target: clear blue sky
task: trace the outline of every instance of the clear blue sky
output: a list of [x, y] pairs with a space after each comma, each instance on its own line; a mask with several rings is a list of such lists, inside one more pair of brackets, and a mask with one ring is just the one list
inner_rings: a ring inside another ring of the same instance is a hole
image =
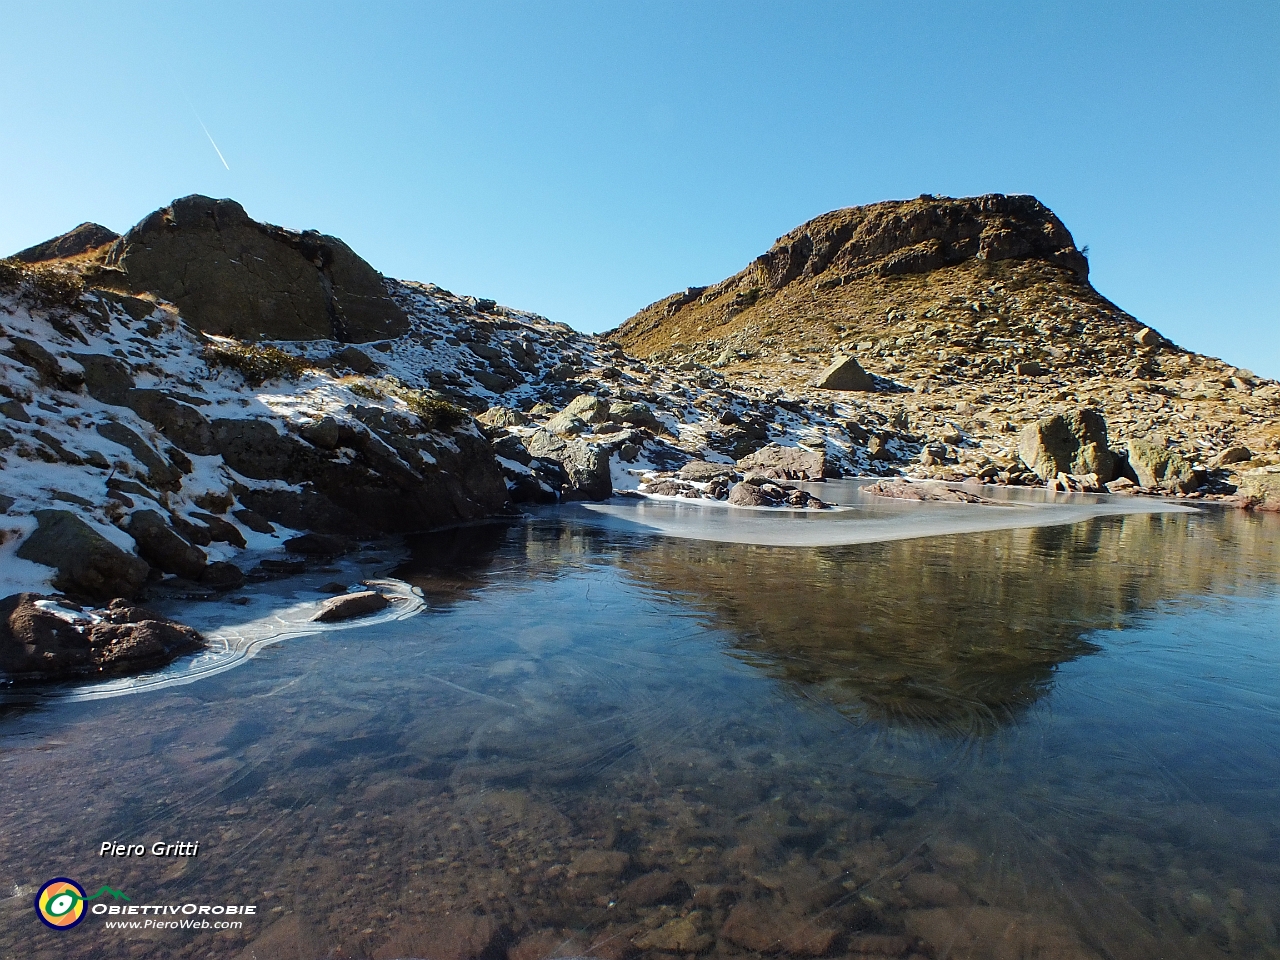
[[[236, 198], [257, 219], [339, 235], [381, 271], [534, 310], [584, 330], [604, 330], [671, 291], [733, 274], [793, 226], [830, 208], [922, 194], [1033, 193], [1056, 211], [1091, 254], [1094, 282], [1102, 293], [1178, 342], [1274, 377], [1280, 368], [1280, 3], [631, 3], [71, 3], [0, 0], [0, 79], [6, 92], [0, 152], [0, 252], [9, 253], [91, 219], [121, 231], [175, 197], [193, 193]], [[197, 113], [225, 156], [226, 170], [200, 126]]]

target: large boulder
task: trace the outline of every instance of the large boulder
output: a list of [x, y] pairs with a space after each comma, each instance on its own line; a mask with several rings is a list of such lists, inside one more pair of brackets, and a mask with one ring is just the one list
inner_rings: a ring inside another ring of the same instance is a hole
[[740, 472], [777, 479], [798, 480], [819, 480], [834, 474], [824, 452], [797, 446], [789, 447], [774, 443], [736, 461]]
[[104, 284], [113, 276], [133, 293], [150, 292], [176, 304], [186, 320], [205, 332], [244, 339], [329, 339], [355, 343], [397, 337], [408, 331], [408, 319], [388, 294], [383, 277], [339, 239], [312, 231], [296, 232], [252, 220], [237, 202], [189, 195], [152, 214], [109, 246], [105, 259]]
[[134, 597], [145, 583], [149, 573], [149, 566], [145, 561], [115, 545], [73, 513], [66, 510], [46, 509], [34, 511], [39, 526], [18, 548], [17, 554], [20, 558], [55, 568], [57, 572], [52, 585], [73, 596], [100, 601], [121, 597]]
[[1082, 408], [1077, 410], [1045, 417], [1023, 429], [1019, 439], [1019, 453], [1025, 464], [1043, 480], [1055, 479], [1059, 474], [1080, 475], [1096, 474], [1100, 483], [1105, 483], [1115, 478], [1116, 460], [1108, 446], [1107, 426], [1102, 414], [1095, 410]]
[[1127, 446], [1128, 462], [1142, 487], [1163, 489], [1168, 492], [1185, 493], [1195, 490], [1201, 484], [1201, 479], [1193, 469], [1191, 464], [1176, 452], [1163, 445], [1139, 439], [1130, 439]]
[[1239, 475], [1238, 494], [1246, 504], [1253, 508], [1271, 511], [1280, 511], [1280, 467], [1265, 467], [1244, 472]]
[[618, 423], [655, 430], [660, 430], [662, 426], [651, 408], [646, 404], [636, 401], [616, 401], [609, 404], [609, 418]]
[[857, 359], [851, 356], [840, 356], [820, 374], [815, 384], [816, 388], [833, 390], [870, 392], [876, 389], [874, 378], [862, 368]]
[[567, 500], [604, 500], [612, 496], [613, 488], [609, 454], [607, 450], [580, 440], [567, 443], [560, 462], [569, 480], [561, 495]]
[[207, 558], [203, 551], [183, 538], [169, 526], [158, 512], [151, 510], [139, 510], [133, 514], [128, 523], [127, 531], [137, 544], [139, 554], [151, 565], [162, 571], [175, 574], [191, 580], [199, 580], [205, 570]]
[[610, 403], [588, 394], [584, 394], [573, 399], [561, 413], [570, 417], [577, 417], [589, 424], [599, 424], [610, 420]]
[[197, 631], [145, 609], [117, 600], [105, 609], [88, 613], [61, 598], [26, 593], [10, 596], [0, 602], [0, 669], [11, 682], [35, 682], [87, 676], [117, 675], [165, 665], [177, 657], [203, 647], [205, 641]]

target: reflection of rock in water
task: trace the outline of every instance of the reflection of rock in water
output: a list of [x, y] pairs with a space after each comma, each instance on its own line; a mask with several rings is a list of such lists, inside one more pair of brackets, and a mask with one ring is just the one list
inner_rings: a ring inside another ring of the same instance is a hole
[[[832, 548], [790, 549], [659, 539], [628, 556], [623, 565], [639, 580], [709, 609], [734, 634], [737, 657], [834, 703], [848, 715], [911, 725], [921, 724], [969, 733], [989, 730], [1048, 691], [1057, 665], [1097, 650], [1086, 635], [1094, 629], [1122, 627], [1126, 619], [1170, 597], [1222, 590], [1231, 575], [1213, 561], [1237, 516], [1129, 515], [1066, 525]], [[1168, 550], [1171, 534], [1186, 549]]]

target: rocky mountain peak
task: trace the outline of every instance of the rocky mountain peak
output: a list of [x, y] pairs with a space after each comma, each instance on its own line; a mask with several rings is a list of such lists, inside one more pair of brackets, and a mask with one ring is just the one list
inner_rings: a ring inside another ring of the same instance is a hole
[[84, 222], [67, 233], [27, 248], [13, 255], [12, 259], [22, 262], [32, 264], [79, 257], [97, 250], [120, 238], [118, 234], [108, 228], [94, 222]]
[[1065, 267], [1083, 280], [1088, 278], [1088, 262], [1075, 246], [1069, 231], [1049, 209], [1032, 196], [991, 194], [978, 197], [957, 199], [928, 196], [906, 201], [890, 201], [837, 210], [815, 218], [780, 238], [769, 251], [756, 259], [751, 269], [763, 290], [775, 291], [792, 282], [821, 278], [826, 285], [838, 285], [869, 275], [921, 274], [969, 260], [1041, 259]]

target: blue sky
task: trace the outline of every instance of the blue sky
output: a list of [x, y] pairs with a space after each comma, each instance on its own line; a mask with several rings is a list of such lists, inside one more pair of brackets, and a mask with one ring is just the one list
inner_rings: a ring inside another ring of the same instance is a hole
[[[534, 310], [584, 330], [604, 330], [669, 292], [733, 274], [787, 230], [830, 208], [922, 194], [1033, 193], [1055, 210], [1090, 253], [1094, 283], [1104, 295], [1183, 345], [1280, 378], [1280, 3], [479, 3], [22, 3], [0, 0], [0, 79], [6, 92], [0, 154], [0, 252], [9, 253], [91, 219], [121, 231], [173, 198], [192, 193], [235, 198], [257, 219], [339, 235], [381, 271]], [[200, 126], [202, 119], [227, 161], [226, 170]]]

